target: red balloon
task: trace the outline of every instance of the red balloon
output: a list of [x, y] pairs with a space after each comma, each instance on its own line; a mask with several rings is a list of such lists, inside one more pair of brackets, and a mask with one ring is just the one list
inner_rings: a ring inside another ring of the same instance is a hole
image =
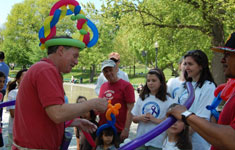
[[220, 85], [215, 89], [214, 94], [214, 96], [217, 97], [219, 93], [223, 90], [226, 85], [226, 83]]
[[89, 43], [90, 39], [90, 33], [88, 32], [85, 36], [84, 34], [83, 42], [87, 45]]
[[234, 92], [235, 94], [235, 79], [229, 79], [226, 84], [226, 85], [222, 91], [221, 96], [222, 99], [226, 101], [231, 97]]
[[81, 30], [83, 25], [87, 20], [82, 18], [83, 19], [79, 19], [77, 22], [77, 29], [80, 30]]
[[0, 101], [2, 101], [3, 97], [3, 95], [0, 91]]
[[55, 4], [53, 6], [51, 9], [50, 14], [50, 16], [54, 15], [54, 13], [56, 10], [57, 9], [64, 5], [69, 5], [70, 4], [75, 6], [80, 4], [76, 1], [74, 0], [61, 0], [59, 1]]

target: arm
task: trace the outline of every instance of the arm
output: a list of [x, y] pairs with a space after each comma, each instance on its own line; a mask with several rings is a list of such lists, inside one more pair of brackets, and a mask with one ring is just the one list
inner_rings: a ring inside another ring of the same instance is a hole
[[91, 109], [95, 109], [98, 111], [103, 112], [106, 110], [108, 102], [107, 101], [107, 100], [99, 98], [95, 98], [93, 99], [92, 99], [82, 103], [70, 104], [55, 105], [51, 105], [45, 108], [46, 113], [47, 113], [51, 120], [55, 122], [56, 123], [61, 123], [75, 118], [79, 116], [80, 116], [86, 112], [90, 111]]
[[120, 136], [122, 140], [123, 138], [123, 140], [127, 138], [128, 138], [130, 126], [131, 125], [133, 116], [132, 117], [131, 111], [134, 105], [134, 103], [128, 103], [127, 106], [127, 115], [125, 124], [124, 131], [123, 129]]
[[[187, 120], [188, 124], [198, 133], [206, 140], [211, 144], [216, 147], [222, 149], [231, 150], [235, 149], [235, 141], [234, 143], [235, 135], [235, 130], [229, 125], [222, 125], [211, 123], [208, 121], [195, 115], [192, 115], [187, 118]], [[179, 105], [177, 105], [168, 111], [167, 115], [172, 115], [178, 119], [180, 120], [182, 119], [181, 114], [183, 112], [186, 110], [185, 106]]]
[[9, 112], [10, 110], [10, 115], [13, 119], [14, 117], [14, 109], [10, 109]]
[[145, 122], [145, 123], [149, 121], [149, 117], [146, 116], [146, 114], [144, 114], [140, 116], [133, 116], [133, 121], [134, 123]]

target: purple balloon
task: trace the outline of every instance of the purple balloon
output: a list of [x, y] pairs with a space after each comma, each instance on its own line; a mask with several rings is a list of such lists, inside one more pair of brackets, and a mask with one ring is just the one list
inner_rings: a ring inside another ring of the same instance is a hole
[[13, 100], [9, 101], [0, 103], [0, 108], [10, 106], [15, 105], [15, 100]]
[[[118, 149], [120, 150], [133, 150], [143, 145], [157, 136], [166, 130], [172, 125], [176, 122], [177, 118], [176, 120], [173, 116], [169, 116], [166, 120], [163, 121], [159, 124], [152, 130], [145, 134], [135, 139], [123, 146]], [[190, 108], [193, 102], [195, 97], [194, 92], [193, 86], [192, 86], [191, 82], [186, 82], [187, 89], [189, 94], [187, 101], [184, 104], [188, 110]]]

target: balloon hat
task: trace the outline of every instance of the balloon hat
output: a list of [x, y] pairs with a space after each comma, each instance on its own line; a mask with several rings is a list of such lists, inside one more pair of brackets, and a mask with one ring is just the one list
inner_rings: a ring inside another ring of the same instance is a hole
[[[73, 0], [61, 0], [52, 6], [49, 16], [45, 19], [44, 24], [41, 28], [39, 32], [39, 38], [40, 42], [39, 46], [43, 49], [47, 48], [51, 46], [59, 45], [72, 46], [80, 48], [80, 50], [84, 49], [86, 47], [91, 47], [95, 45], [97, 43], [98, 39], [98, 31], [96, 27], [90, 20], [86, 18], [84, 13], [81, 9], [81, 7], [77, 1]], [[80, 35], [79, 39], [68, 39], [66, 38], [50, 39], [56, 35], [56, 24], [66, 16], [67, 15], [72, 15], [70, 19], [74, 21], [77, 20], [77, 29], [79, 30], [80, 34]], [[90, 28], [93, 33], [93, 37], [90, 41], [90, 34], [88, 31], [88, 27]]]
[[115, 136], [117, 133], [117, 131], [115, 126], [116, 120], [115, 115], [116, 117], [119, 113], [119, 109], [121, 108], [121, 104], [119, 103], [115, 104], [114, 107], [111, 103], [111, 100], [108, 101], [109, 105], [108, 103], [108, 108], [106, 112], [106, 115], [107, 123], [102, 125], [102, 126], [99, 127], [96, 133], [97, 136], [99, 136], [102, 131], [107, 128], [111, 127], [113, 129]]

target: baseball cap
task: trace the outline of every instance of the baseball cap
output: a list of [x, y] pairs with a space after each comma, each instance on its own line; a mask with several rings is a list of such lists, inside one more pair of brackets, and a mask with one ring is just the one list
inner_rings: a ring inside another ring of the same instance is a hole
[[116, 60], [120, 60], [120, 54], [116, 52], [113, 52], [109, 54], [109, 59], [114, 58]]
[[224, 53], [224, 51], [235, 52], [235, 32], [234, 32], [231, 34], [230, 35], [225, 43], [226, 44], [222, 47], [216, 47], [210, 48], [213, 50], [217, 52]]
[[109, 67], [115, 67], [116, 65], [114, 61], [112, 60], [106, 60], [102, 62], [102, 65], [101, 70], [103, 71], [104, 68]]

